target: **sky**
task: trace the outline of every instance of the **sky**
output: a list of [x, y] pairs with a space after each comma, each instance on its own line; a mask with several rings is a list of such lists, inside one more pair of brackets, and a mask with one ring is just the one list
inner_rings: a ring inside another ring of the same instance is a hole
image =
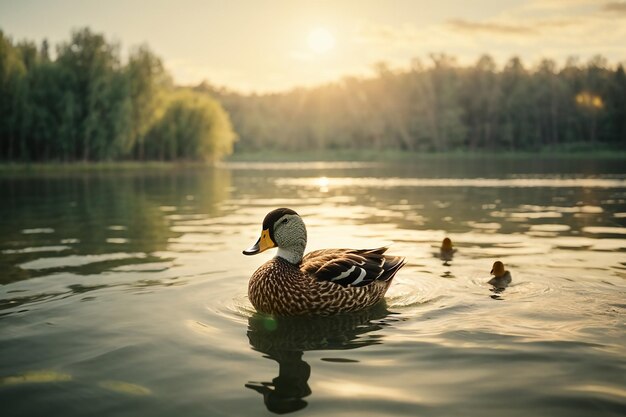
[[511, 56], [518, 56], [530, 67], [546, 56], [562, 65], [569, 56], [576, 56], [583, 62], [600, 53], [612, 63], [626, 62], [626, 1], [580, 0], [332, 0], [305, 1], [301, 0], [149, 0], [0, 0], [0, 30], [17, 41], [24, 39], [40, 42], [46, 37], [52, 45], [68, 40], [72, 30], [86, 26], [120, 44], [123, 58], [134, 45], [147, 44], [161, 58], [178, 85], [194, 85], [202, 81], [247, 93], [284, 91], [299, 86], [311, 86], [338, 80], [345, 76], [367, 76], [373, 74], [374, 63], [386, 62], [393, 68], [407, 68], [417, 58], [427, 65], [430, 53], [445, 53], [456, 57], [460, 65], [471, 65], [487, 52], [502, 66]]

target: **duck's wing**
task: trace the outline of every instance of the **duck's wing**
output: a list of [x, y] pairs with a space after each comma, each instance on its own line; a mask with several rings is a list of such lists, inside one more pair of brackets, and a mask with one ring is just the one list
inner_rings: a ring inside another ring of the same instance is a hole
[[391, 280], [396, 273], [405, 263], [405, 258], [398, 256], [389, 256], [384, 254], [388, 247], [360, 250], [350, 249], [327, 249], [310, 252], [304, 257], [300, 268], [304, 272], [320, 281], [329, 281], [344, 286], [362, 286], [367, 285], [376, 280], [387, 281]]

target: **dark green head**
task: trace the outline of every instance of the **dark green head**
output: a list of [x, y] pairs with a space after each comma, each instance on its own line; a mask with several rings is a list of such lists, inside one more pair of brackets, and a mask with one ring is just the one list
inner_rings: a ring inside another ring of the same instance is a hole
[[[282, 246], [281, 243], [289, 243], [289, 237], [288, 235], [282, 238], [276, 236], [276, 231], [286, 226], [292, 216], [296, 216], [300, 223], [302, 222], [299, 216], [294, 210], [287, 208], [278, 208], [268, 213], [265, 217], [263, 221], [261, 237], [258, 240], [253, 246], [243, 251], [243, 254], [248, 255], [253, 255], [277, 246]], [[306, 239], [306, 231], [305, 234]]]

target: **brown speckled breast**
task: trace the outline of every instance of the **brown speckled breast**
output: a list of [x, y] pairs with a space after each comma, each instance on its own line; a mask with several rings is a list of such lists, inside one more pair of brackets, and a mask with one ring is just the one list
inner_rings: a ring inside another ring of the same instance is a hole
[[350, 286], [345, 287], [328, 281], [318, 281], [302, 271], [299, 267], [279, 257], [275, 257], [257, 269], [250, 279], [248, 291], [249, 299], [257, 311], [269, 314], [283, 316], [306, 315], [328, 315], [359, 310], [373, 305], [382, 299], [392, 281], [375, 281], [365, 286], [356, 287]]

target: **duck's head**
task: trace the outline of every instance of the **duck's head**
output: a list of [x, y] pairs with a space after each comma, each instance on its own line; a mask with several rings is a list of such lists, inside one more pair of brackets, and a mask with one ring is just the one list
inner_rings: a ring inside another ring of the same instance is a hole
[[306, 228], [302, 219], [294, 210], [287, 208], [279, 208], [268, 213], [263, 222], [262, 231], [261, 236], [255, 244], [242, 252], [246, 255], [254, 255], [274, 247], [278, 247], [279, 251], [278, 255], [288, 260], [293, 263], [297, 263], [301, 260], [306, 244], [307, 235]]
[[495, 276], [496, 277], [500, 277], [505, 274], [505, 270], [504, 265], [501, 261], [495, 261], [493, 265], [491, 272], [491, 274]]
[[452, 250], [452, 243], [450, 238], [447, 237], [443, 239], [441, 247], [441, 250], [447, 251]]

